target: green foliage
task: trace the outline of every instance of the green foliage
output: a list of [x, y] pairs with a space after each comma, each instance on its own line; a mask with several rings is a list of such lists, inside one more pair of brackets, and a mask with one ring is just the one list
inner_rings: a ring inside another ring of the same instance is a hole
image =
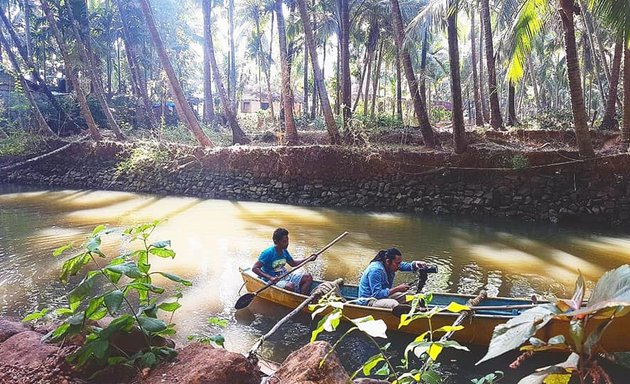
[[[541, 305], [528, 310], [507, 322], [496, 327], [487, 353], [477, 364], [503, 354], [520, 346], [529, 340], [529, 344], [519, 348], [524, 351], [523, 358], [538, 352], [552, 350], [569, 353], [568, 359], [562, 363], [540, 369], [528, 377], [529, 380], [562, 380], [567, 383], [573, 374], [580, 377], [582, 383], [590, 376], [596, 384], [600, 378], [611, 380], [596, 362], [600, 350], [599, 343], [607, 328], [615, 318], [626, 315], [630, 309], [630, 265], [624, 265], [604, 274], [597, 283], [586, 306], [582, 305], [585, 292], [585, 283], [580, 273], [576, 282], [575, 291], [571, 299], [554, 299], [551, 304]], [[566, 340], [563, 335], [557, 335], [546, 341], [532, 337], [554, 319], [569, 322], [570, 340]], [[599, 325], [587, 331], [586, 324], [596, 320], [600, 321]], [[616, 355], [608, 358], [617, 363]]]
[[41, 136], [18, 130], [12, 130], [7, 133], [8, 137], [0, 141], [0, 156], [12, 156], [29, 154], [37, 152], [44, 140]]
[[[380, 351], [371, 357], [353, 374], [352, 379], [359, 374], [367, 376], [373, 375], [385, 377], [397, 384], [407, 384], [423, 382], [436, 383], [441, 382], [440, 375], [434, 368], [434, 363], [445, 348], [469, 350], [453, 340], [437, 340], [438, 335], [461, 330], [463, 326], [446, 326], [433, 330], [431, 319], [434, 315], [443, 311], [458, 312], [469, 308], [452, 302], [448, 307], [433, 307], [429, 311], [421, 310], [420, 302], [429, 303], [432, 295], [424, 295], [420, 294], [406, 297], [412, 303], [410, 312], [401, 316], [399, 328], [421, 319], [427, 320], [428, 330], [415, 338], [405, 349], [405, 355], [402, 361], [402, 370], [396, 370], [386, 354], [389, 344], [382, 347], [376, 342], [375, 338], [387, 339], [386, 331], [387, 327], [383, 320], [376, 320], [371, 316], [355, 319], [350, 319], [343, 314], [344, 303], [332, 294], [324, 296], [318, 304], [309, 306], [313, 317], [326, 312], [312, 333], [311, 342], [315, 341], [318, 335], [323, 331], [334, 332], [342, 319], [350, 322], [354, 325], [336, 342], [329, 354], [338, 346], [347, 335], [354, 331], [361, 331]], [[424, 362], [420, 366], [416, 365], [410, 354]], [[323, 364], [328, 356], [327, 354], [320, 364]]]
[[[106, 256], [100, 249], [102, 238], [112, 232], [102, 225], [96, 227], [77, 253], [67, 259], [62, 266], [61, 280], [66, 283], [70, 277], [75, 276], [87, 265], [94, 266], [67, 295], [67, 306], [55, 309], [54, 314], [63, 319], [63, 323], [46, 336], [54, 341], [63, 340], [78, 334], [85, 334], [85, 343], [69, 357], [69, 362], [78, 367], [88, 365], [98, 368], [116, 365], [151, 367], [160, 361], [172, 357], [177, 353], [172, 348], [165, 346], [156, 346], [156, 340], [175, 333], [174, 324], [162, 320], [161, 312], [170, 315], [180, 307], [179, 300], [182, 296], [177, 289], [169, 301], [162, 296], [167, 290], [153, 284], [153, 277], [159, 275], [174, 282], [177, 287], [190, 286], [191, 282], [173, 274], [151, 270], [150, 257], [175, 258], [175, 253], [170, 247], [170, 241], [148, 242], [159, 221], [127, 228], [122, 234], [128, 241], [142, 244], [137, 250], [117, 256], [106, 264]], [[132, 355], [118, 348], [114, 341], [115, 337], [129, 333], [134, 329], [138, 329], [145, 344]], [[25, 317], [22, 321], [32, 321], [44, 317], [49, 311], [45, 309]], [[59, 257], [74, 249], [70, 244], [59, 248], [52, 254]], [[107, 325], [100, 325], [96, 322], [108, 315], [114, 318]]]
[[431, 108], [430, 109], [430, 117], [432, 121], [437, 122], [447, 121], [451, 121], [452, 117], [452, 112], [444, 108], [435, 106]]
[[492, 373], [490, 373], [480, 378], [476, 379], [472, 379], [471, 382], [474, 384], [492, 384], [499, 381], [504, 375], [502, 371], [496, 371]]
[[529, 162], [528, 158], [522, 155], [518, 154], [518, 155], [513, 156], [511, 160], [511, 164], [512, 168], [517, 170], [526, 168], [529, 166]]
[[163, 145], [154, 141], [139, 141], [133, 148], [130, 155], [118, 163], [116, 167], [116, 174], [137, 174], [154, 171], [165, 167], [170, 163], [171, 159], [167, 148]]
[[573, 116], [571, 110], [567, 109], [565, 110], [559, 110], [547, 111], [543, 113], [538, 113], [534, 116], [532, 121], [533, 127], [538, 129], [545, 130], [573, 130]]

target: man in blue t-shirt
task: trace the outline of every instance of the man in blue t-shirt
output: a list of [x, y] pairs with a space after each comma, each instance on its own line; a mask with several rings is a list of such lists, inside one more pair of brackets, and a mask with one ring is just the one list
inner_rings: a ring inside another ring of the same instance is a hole
[[[274, 282], [276, 286], [282, 288], [304, 294], [308, 294], [313, 280], [311, 274], [296, 271], [281, 279], [279, 277], [287, 272], [286, 265], [287, 264], [294, 268], [305, 260], [294, 260], [287, 249], [289, 244], [288, 230], [281, 228], [277, 228], [274, 232], [272, 237], [274, 245], [262, 251], [251, 270], [265, 280]], [[316, 260], [316, 256], [312, 259]]]

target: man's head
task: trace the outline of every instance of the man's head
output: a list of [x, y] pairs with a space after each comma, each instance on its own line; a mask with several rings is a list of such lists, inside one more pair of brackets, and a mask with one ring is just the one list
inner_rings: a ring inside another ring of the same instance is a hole
[[279, 248], [285, 249], [288, 247], [289, 241], [288, 234], [289, 234], [288, 230], [287, 230], [283, 228], [277, 228], [274, 232], [272, 238], [275, 245], [281, 247]]
[[390, 248], [386, 250], [381, 250], [376, 256], [373, 261], [381, 261], [385, 267], [387, 271], [391, 272], [395, 272], [399, 270], [400, 264], [402, 261], [402, 255], [400, 251], [396, 248]]

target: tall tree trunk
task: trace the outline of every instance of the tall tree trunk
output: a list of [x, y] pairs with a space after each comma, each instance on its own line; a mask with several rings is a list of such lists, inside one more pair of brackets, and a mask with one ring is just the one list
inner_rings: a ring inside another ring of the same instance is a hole
[[27, 56], [28, 60], [32, 61], [32, 56], [33, 52], [32, 48], [31, 25], [31, 7], [28, 0], [23, 0], [24, 15], [25, 29], [25, 36]]
[[508, 87], [508, 119], [507, 126], [515, 126], [518, 122], [516, 114], [515, 99], [515, 88], [514, 84], [510, 79]]
[[240, 127], [236, 118], [236, 116], [232, 109], [232, 105], [229, 99], [229, 97], [225, 90], [214, 52], [214, 47], [212, 34], [210, 34], [207, 41], [208, 47], [208, 53], [212, 69], [212, 73], [216, 89], [219, 95], [224, 114], [232, 131], [233, 140], [233, 144], [248, 144], [250, 141]]
[[[317, 95], [318, 93], [315, 81], [313, 80], [313, 88], [311, 103], [311, 111], [310, 116], [313, 121], [317, 113]], [[313, 12], [312, 25], [314, 30], [317, 30], [317, 17], [315, 12]], [[312, 0], [312, 6], [314, 9], [316, 0]], [[325, 50], [325, 40], [323, 46], [324, 52]], [[314, 68], [312, 69], [313, 75], [313, 79], [314, 79]], [[306, 38], [305, 41], [306, 46], [309, 46], [306, 43]], [[324, 63], [325, 61], [325, 53], [324, 54]], [[305, 59], [308, 60], [308, 58]]]
[[[601, 107], [605, 108], [604, 94], [605, 94], [601, 76], [601, 72], [599, 56], [595, 45], [594, 38], [595, 32], [591, 13], [585, 5], [584, 1], [579, 0], [579, 4], [580, 8], [583, 15], [587, 32], [586, 36], [594, 64], [595, 72], [594, 72], [601, 97]], [[590, 101], [588, 105], [591, 105]]]
[[149, 129], [153, 129], [159, 125], [153, 112], [153, 107], [148, 92], [146, 80], [146, 76], [139, 64], [139, 56], [137, 44], [132, 39], [132, 32], [129, 23], [130, 16], [128, 7], [129, 3], [124, 4], [122, 0], [117, 0], [117, 4], [123, 26], [122, 35], [124, 42], [126, 55], [133, 83], [135, 82], [134, 88], [140, 100], [144, 114], [146, 118]]
[[473, 80], [473, 90], [475, 114], [475, 122], [476, 126], [483, 126], [483, 119], [480, 95], [479, 88], [479, 81], [477, 69], [477, 49], [475, 41], [475, 16], [476, 10], [473, 9], [470, 14], [471, 22], [471, 29], [470, 33], [471, 43], [472, 74]]
[[427, 60], [427, 56], [429, 45], [429, 33], [428, 28], [425, 28], [423, 32], [423, 44], [421, 49], [420, 72], [419, 91], [422, 98], [430, 105], [427, 100], [426, 83], [426, 74]]
[[308, 77], [308, 47], [305, 40], [303, 44], [304, 59], [303, 57], [304, 62], [303, 67], [303, 89], [304, 87], [303, 96], [303, 101], [302, 116], [304, 117], [308, 115], [309, 90]]
[[498, 93], [496, 75], [495, 62], [493, 44], [493, 39], [491, 27], [491, 20], [490, 15], [489, 0], [481, 0], [483, 24], [485, 39], [486, 56], [488, 75], [488, 85], [490, 101], [490, 122], [493, 129], [498, 130], [503, 129], [503, 120], [501, 114]]
[[202, 4], [202, 8], [204, 24], [204, 48], [203, 61], [204, 91], [203, 114], [203, 120], [205, 123], [209, 123], [213, 121], [215, 113], [214, 110], [214, 105], [212, 89], [212, 73], [209, 55], [209, 49], [208, 42], [212, 33], [211, 24], [212, 0], [203, 0]]
[[234, 24], [234, 0], [227, 0], [228, 4], [228, 11], [229, 43], [229, 71], [228, 84], [229, 96], [232, 103], [232, 110], [236, 112], [237, 100], [237, 95], [236, 68], [234, 36], [235, 31]]
[[328, 94], [324, 84], [324, 80], [322, 72], [320, 68], [316, 49], [315, 40], [307, 9], [305, 0], [297, 0], [301, 19], [303, 25], [306, 41], [308, 45], [311, 59], [311, 64], [314, 71], [314, 79], [319, 96], [323, 113], [331, 143], [334, 144], [339, 144], [341, 140], [336, 124], [329, 101]]
[[57, 134], [61, 134], [61, 125], [67, 121], [70, 123], [72, 130], [80, 131], [80, 127], [78, 125], [67, 113], [52, 93], [44, 80], [36, 69], [31, 57], [28, 53], [28, 50], [23, 46], [12, 25], [9, 21], [2, 6], [0, 6], [0, 17], [8, 32], [14, 45], [17, 49], [20, 56], [26, 64], [29, 72], [35, 81], [42, 90], [49, 101], [58, 113], [59, 120], [60, 122]]
[[451, 95], [453, 107], [452, 111], [453, 133], [454, 149], [455, 153], [460, 154], [464, 152], [467, 146], [465, 134], [465, 126], [463, 112], [463, 107], [461, 89], [459, 56], [457, 32], [457, 9], [452, 2], [457, 0], [452, 0], [448, 2], [451, 10], [447, 19], [448, 49], [449, 54], [451, 82]]
[[[81, 35], [78, 27], [78, 23], [74, 15], [70, 2], [66, 1], [65, 4], [76, 40], [76, 48], [79, 52], [84, 62], [87, 67], [87, 71], [94, 89], [94, 93], [105, 116], [109, 127], [114, 133], [117, 139], [124, 140], [125, 138], [113, 116], [105, 98], [103, 87], [99, 75], [96, 71], [97, 66], [94, 60], [89, 41], [89, 36], [84, 41]], [[87, 6], [84, 2], [84, 5], [87, 10]]]
[[[624, 55], [624, 39], [620, 37], [616, 41], [615, 49], [613, 59], [612, 66], [605, 113], [603, 117], [602, 122], [599, 128], [602, 129], [618, 129], [618, 122], [616, 118], [616, 106], [618, 85], [620, 76], [622, 56]], [[625, 99], [624, 102], [627, 103], [630, 99]]]
[[559, 0], [561, 8], [560, 14], [564, 30], [567, 70], [571, 99], [571, 104], [573, 113], [577, 143], [580, 157], [585, 158], [589, 158], [594, 157], [594, 152], [588, 127], [582, 87], [580, 82], [581, 78], [577, 50], [575, 35], [574, 15], [573, 14], [575, 7], [574, 0]]
[[[275, 121], [275, 114], [273, 102], [273, 97], [271, 87], [271, 79], [270, 81], [271, 76], [270, 71], [271, 73], [271, 64], [269, 64], [265, 73], [267, 86], [268, 98], [269, 105], [271, 116], [271, 121]], [[274, 18], [275, 16], [274, 12], [271, 12], [270, 34], [269, 49], [269, 55], [270, 59], [272, 56], [273, 48], [272, 50], [273, 44]]]
[[411, 59], [408, 50], [403, 46], [404, 34], [404, 28], [402, 17], [398, 0], [390, 0], [392, 11], [395, 43], [401, 55], [401, 59], [413, 102], [414, 111], [420, 127], [425, 145], [431, 148], [437, 147], [437, 139], [429, 121], [425, 100], [420, 94], [418, 88], [418, 83], [414, 74]]
[[358, 106], [359, 101], [361, 100], [363, 85], [365, 79], [365, 75], [367, 71], [368, 61], [367, 56], [368, 58], [368, 50], [366, 49], [363, 56], [363, 67], [361, 70], [360, 75], [360, 79], [358, 83], [359, 88], [352, 107], [352, 111], [354, 114]]
[[621, 131], [622, 141], [627, 147], [630, 143], [630, 48], [625, 44], [623, 66], [624, 79], [623, 90], [623, 125]]
[[173, 96], [176, 108], [179, 114], [186, 124], [187, 128], [189, 129], [200, 145], [208, 147], [214, 146], [213, 142], [208, 138], [202, 130], [191, 107], [187, 101], [168, 56], [156, 26], [150, 5], [147, 0], [139, 0], [142, 12], [148, 27], [154, 47], [155, 47], [161, 63], [167, 75], [169, 87]]
[[276, 0], [275, 5], [278, 33], [279, 47], [281, 66], [282, 99], [284, 110], [284, 120], [287, 144], [297, 144], [298, 140], [298, 134], [295, 126], [293, 108], [294, 100], [290, 82], [289, 60], [287, 54], [287, 46], [285, 24], [282, 7], [282, 0]]
[[47, 0], [40, 0], [41, 6], [49, 25], [52, 30], [62, 55], [64, 61], [67, 77], [69, 77], [75, 92], [76, 92], [79, 105], [82, 115], [86, 122], [90, 135], [94, 140], [98, 141], [103, 138], [99, 130], [89, 109], [86, 97], [79, 83], [75, 69], [72, 64], [65, 42], [57, 26], [57, 23], [47, 2]]
[[402, 65], [400, 57], [400, 50], [396, 46], [395, 68], [396, 66], [396, 97], [395, 95], [396, 101], [395, 105], [396, 107], [396, 115], [399, 121], [404, 125], [402, 106], [402, 80], [401, 67]]
[[480, 23], [479, 46], [479, 86], [480, 98], [482, 110], [482, 115], [484, 124], [490, 122], [490, 115], [488, 106], [487, 93], [485, 88], [486, 84], [486, 77], [484, 74], [484, 50], [483, 17], [480, 17]]
[[16, 57], [4, 36], [0, 28], [0, 45], [4, 47], [15, 73], [19, 80], [24, 93], [35, 115], [39, 130], [41, 132], [46, 135], [52, 136], [54, 133], [45, 120], [22, 73]]
[[375, 108], [377, 95], [379, 88], [379, 83], [383, 54], [384, 41], [385, 40], [381, 39], [378, 52], [378, 56], [377, 67], [373, 79], [373, 90], [371, 104], [370, 115], [373, 119], [375, 115]]
[[352, 115], [352, 97], [350, 65], [350, 51], [349, 47], [350, 33], [350, 0], [340, 0], [341, 6], [341, 41], [342, 85], [343, 122], [344, 128], [347, 128]]

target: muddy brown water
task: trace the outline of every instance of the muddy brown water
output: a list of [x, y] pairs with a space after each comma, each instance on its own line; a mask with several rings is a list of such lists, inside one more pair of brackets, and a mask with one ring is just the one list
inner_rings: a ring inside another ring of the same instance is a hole
[[[438, 273], [429, 277], [427, 291], [472, 294], [484, 288], [492, 295], [521, 297], [571, 294], [578, 270], [582, 272], [590, 289], [605, 271], [630, 262], [630, 234], [612, 229], [580, 228], [544, 223], [524, 223], [517, 221], [475, 220], [447, 217], [430, 217], [401, 214], [364, 212], [260, 203], [145, 195], [121, 192], [80, 190], [40, 190], [12, 185], [0, 185], [0, 316], [23, 316], [31, 311], [62, 304], [67, 287], [57, 281], [63, 260], [50, 255], [54, 249], [69, 242], [80, 244], [96, 225], [105, 224], [114, 230], [157, 219], [164, 220], [152, 236], [153, 240], [170, 240], [177, 255], [174, 260], [152, 259], [152, 268], [175, 273], [192, 281], [193, 286], [183, 291], [182, 307], [172, 319], [177, 325], [177, 342], [184, 343], [190, 335], [207, 336], [220, 333], [224, 335], [226, 347], [234, 351], [246, 351], [288, 311], [280, 307], [256, 300], [252, 313], [245, 313], [240, 322], [235, 321], [233, 306], [243, 285], [237, 268], [251, 266], [262, 249], [270, 245], [272, 231], [281, 225], [290, 231], [290, 252], [297, 258], [308, 256], [344, 231], [351, 233], [307, 267], [319, 279], [343, 278], [348, 283], [357, 283], [363, 269], [379, 249], [396, 245], [407, 260], [422, 260], [438, 265]], [[309, 340], [312, 324], [308, 316], [300, 316], [262, 346], [261, 355], [278, 362]], [[442, 370], [451, 375], [450, 382], [469, 382], [471, 378], [499, 369], [508, 372], [507, 360], [475, 368], [471, 365], [485, 350], [474, 349], [472, 353], [445, 354]], [[349, 370], [356, 369], [364, 358], [375, 352], [361, 336], [348, 338], [341, 350], [344, 363]], [[131, 246], [108, 234], [101, 247], [107, 255], [115, 256]], [[397, 358], [409, 340], [406, 336], [393, 334], [392, 354]], [[228, 319], [228, 327], [220, 328], [206, 321], [212, 316]], [[399, 272], [397, 282], [411, 281], [413, 276]], [[338, 335], [324, 335], [333, 342]]]

